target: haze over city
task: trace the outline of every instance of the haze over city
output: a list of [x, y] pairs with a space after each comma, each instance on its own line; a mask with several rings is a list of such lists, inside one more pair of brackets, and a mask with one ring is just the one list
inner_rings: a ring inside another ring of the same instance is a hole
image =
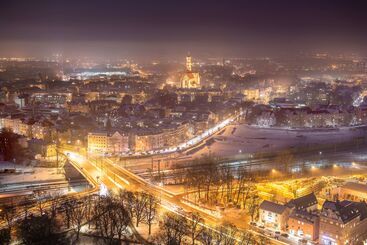
[[177, 58], [187, 53], [187, 49], [205, 57], [221, 56], [231, 57], [240, 55], [267, 55], [271, 54], [294, 55], [301, 51], [317, 50], [350, 52], [358, 50], [366, 51], [364, 44], [367, 40], [365, 30], [366, 20], [365, 13], [366, 5], [365, 1], [271, 1], [199, 1], [144, 1], [104, 1], [90, 1], [2, 1], [0, 10], [1, 16], [0, 26], [2, 31], [0, 38], [1, 44], [0, 55], [44, 56], [57, 52], [69, 56], [85, 56], [109, 58], [127, 57], [132, 58]]
[[367, 129], [367, 1], [262, 0], [176, 1], [120, 0], [4, 1], [0, 2], [0, 244], [53, 244], [252, 245], [285, 244], [356, 245], [367, 244]]

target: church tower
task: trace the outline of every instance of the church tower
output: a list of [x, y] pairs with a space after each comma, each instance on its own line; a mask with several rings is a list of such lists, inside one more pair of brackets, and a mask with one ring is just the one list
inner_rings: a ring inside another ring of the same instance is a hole
[[181, 79], [181, 86], [182, 88], [195, 89], [200, 88], [200, 76], [198, 72], [193, 72], [192, 69], [192, 60], [191, 55], [188, 55], [186, 58], [186, 70], [183, 75]]
[[192, 72], [192, 59], [190, 55], [189, 54], [186, 58], [186, 71], [188, 72]]

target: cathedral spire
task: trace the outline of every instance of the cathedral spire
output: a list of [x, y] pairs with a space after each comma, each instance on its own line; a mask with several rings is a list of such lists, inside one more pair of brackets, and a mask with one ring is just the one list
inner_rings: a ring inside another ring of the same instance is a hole
[[192, 61], [190, 53], [189, 53], [186, 58], [186, 70], [189, 72], [193, 71], [192, 70]]

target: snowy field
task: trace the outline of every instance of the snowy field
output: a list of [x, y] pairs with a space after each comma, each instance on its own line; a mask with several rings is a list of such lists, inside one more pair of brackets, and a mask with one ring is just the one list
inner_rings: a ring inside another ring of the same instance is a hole
[[291, 130], [271, 128], [261, 128], [244, 125], [232, 125], [227, 127], [223, 133], [217, 134], [214, 138], [214, 143], [202, 148], [193, 154], [193, 157], [198, 157], [209, 153], [224, 156], [238, 154], [275, 151], [291, 147], [295, 147], [304, 145], [342, 143], [340, 142], [351, 140], [356, 137], [360, 137], [366, 135], [366, 130], [359, 128], [350, 128], [314, 130], [309, 129], [301, 130]]
[[23, 168], [16, 165], [16, 168], [18, 173], [8, 174], [1, 174], [0, 177], [0, 183], [3, 184], [23, 183], [26, 182], [39, 182], [56, 181], [60, 180], [61, 181], [65, 181], [65, 177], [63, 173], [57, 173], [57, 169], [55, 168], [36, 168], [38, 167], [32, 168], [27, 167]]

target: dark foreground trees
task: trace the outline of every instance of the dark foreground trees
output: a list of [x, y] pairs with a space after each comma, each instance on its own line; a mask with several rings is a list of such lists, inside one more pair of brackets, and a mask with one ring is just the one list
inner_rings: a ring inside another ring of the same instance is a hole
[[11, 161], [16, 158], [19, 157], [21, 152], [22, 152], [17, 140], [17, 135], [7, 129], [1, 129], [0, 134], [0, 156], [2, 156], [3, 157], [5, 161]]
[[131, 219], [129, 213], [125, 208], [123, 202], [117, 198], [113, 197], [106, 197], [98, 200], [94, 211], [94, 221], [97, 233], [104, 239], [107, 244], [116, 244], [116, 239], [121, 240], [123, 235], [130, 223]]
[[188, 227], [187, 220], [183, 217], [175, 214], [171, 214], [169, 213], [164, 216], [162, 223], [160, 227], [160, 232], [157, 237], [155, 241], [159, 244], [174, 245], [186, 244], [186, 241], [185, 236], [187, 236], [188, 231]]
[[58, 232], [58, 224], [47, 215], [45, 214], [40, 216], [35, 216], [31, 215], [26, 218], [19, 223], [17, 231], [18, 235], [18, 239], [25, 245], [38, 244], [42, 245], [43, 244], [68, 244], [63, 234]]

